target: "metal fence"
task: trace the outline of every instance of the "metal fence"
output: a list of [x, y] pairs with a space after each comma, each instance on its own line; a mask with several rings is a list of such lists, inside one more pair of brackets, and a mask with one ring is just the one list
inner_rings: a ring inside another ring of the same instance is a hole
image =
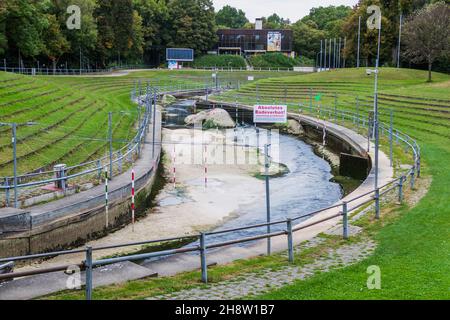
[[192, 69], [206, 71], [215, 71], [236, 72], [240, 71], [259, 72], [298, 72], [293, 68], [261, 68], [253, 67], [249, 68], [245, 67], [236, 68], [230, 67], [191, 67]]
[[58, 67], [59, 68], [37, 67], [10, 67], [3, 65], [0, 67], [0, 71], [25, 75], [29, 75], [34, 76], [38, 75], [43, 76], [68, 76], [91, 75], [102, 75], [109, 74], [115, 71], [126, 70], [145, 69], [154, 70], [148, 66], [144, 65], [125, 65], [118, 67], [112, 67], [104, 69], [88, 68], [82, 68], [82, 69]]
[[[289, 219], [237, 228], [211, 232], [202, 233], [192, 236], [186, 236], [99, 247], [88, 247], [84, 249], [61, 251], [49, 253], [0, 259], [0, 264], [14, 262], [48, 258], [79, 253], [85, 253], [85, 260], [79, 263], [78, 267], [85, 271], [85, 296], [87, 300], [92, 300], [93, 284], [93, 269], [100, 266], [104, 266], [127, 261], [140, 261], [157, 257], [165, 257], [183, 253], [196, 252], [200, 253], [201, 278], [204, 283], [208, 283], [208, 271], [207, 258], [208, 250], [277, 237], [286, 235], [289, 262], [294, 263], [294, 234], [311, 227], [333, 219], [342, 218], [342, 238], [349, 239], [349, 218], [350, 214], [373, 203], [375, 208], [375, 217], [380, 219], [381, 200], [389, 193], [396, 191], [399, 203], [403, 202], [405, 185], [409, 182], [410, 188], [414, 190], [415, 182], [415, 175], [420, 176], [420, 149], [417, 143], [407, 135], [390, 127], [389, 133], [392, 137], [405, 144], [414, 154], [414, 163], [410, 169], [399, 177], [376, 189], [355, 197], [350, 200], [313, 212]], [[109, 249], [172, 242], [187, 239], [192, 239], [192, 244], [182, 248], [142, 254], [137, 254], [107, 259], [93, 260], [93, 252]], [[219, 234], [230, 234], [244, 230], [257, 230], [263, 227], [285, 225], [284, 230], [275, 232], [266, 231], [250, 237], [240, 238], [222, 242], [208, 241], [208, 237]], [[8, 280], [16, 278], [67, 270], [70, 266], [66, 265], [57, 267], [44, 269], [37, 269], [25, 272], [19, 272], [0, 275], [0, 281]], [[294, 226], [294, 222], [337, 208], [341, 208], [339, 213], [330, 215], [319, 220]], [[339, 114], [340, 116], [367, 126], [370, 131], [370, 124], [367, 118], [362, 118], [358, 115], [347, 112]]]

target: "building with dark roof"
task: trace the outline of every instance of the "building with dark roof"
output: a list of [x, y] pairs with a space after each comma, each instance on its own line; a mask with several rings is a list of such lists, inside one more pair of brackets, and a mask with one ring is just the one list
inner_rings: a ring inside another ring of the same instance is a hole
[[255, 29], [219, 29], [217, 32], [218, 38], [218, 42], [216, 50], [218, 54], [235, 54], [244, 55], [263, 54], [269, 52], [279, 52], [291, 56], [293, 55], [293, 30], [262, 29], [262, 23], [258, 19], [255, 25]]

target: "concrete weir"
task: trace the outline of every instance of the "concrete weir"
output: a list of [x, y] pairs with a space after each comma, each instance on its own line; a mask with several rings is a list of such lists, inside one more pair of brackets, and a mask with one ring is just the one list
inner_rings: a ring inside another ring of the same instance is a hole
[[[0, 257], [7, 257], [41, 253], [53, 251], [73, 246], [81, 245], [89, 240], [94, 239], [131, 222], [130, 208], [131, 204], [131, 169], [115, 177], [109, 184], [109, 224], [106, 228], [104, 185], [100, 185], [86, 191], [65, 197], [55, 201], [21, 210], [8, 208], [0, 209]], [[138, 209], [143, 207], [148, 202], [159, 164], [161, 149], [161, 115], [158, 111], [156, 125], [156, 140], [154, 158], [152, 143], [145, 144], [141, 151], [141, 156], [133, 165], [136, 177], [136, 204]], [[153, 130], [149, 130], [145, 141], [149, 142], [153, 141]]]

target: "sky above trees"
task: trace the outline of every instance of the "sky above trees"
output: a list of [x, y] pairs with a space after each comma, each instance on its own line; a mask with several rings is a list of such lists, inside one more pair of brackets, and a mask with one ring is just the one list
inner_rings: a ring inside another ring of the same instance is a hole
[[241, 9], [246, 13], [247, 17], [250, 21], [254, 21], [257, 18], [265, 16], [265, 17], [269, 16], [275, 12], [280, 16], [289, 19], [294, 22], [309, 14], [310, 9], [314, 7], [333, 5], [337, 6], [342, 5], [347, 5], [352, 7], [358, 3], [358, 0], [280, 0], [221, 0], [213, 0], [216, 11], [227, 5]]

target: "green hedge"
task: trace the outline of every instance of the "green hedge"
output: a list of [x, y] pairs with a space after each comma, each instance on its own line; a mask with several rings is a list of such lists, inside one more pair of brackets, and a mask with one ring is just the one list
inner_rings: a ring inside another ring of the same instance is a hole
[[313, 61], [304, 57], [299, 58], [295, 59], [288, 57], [280, 53], [267, 53], [269, 54], [251, 56], [250, 62], [254, 68], [292, 68], [296, 66], [312, 66], [314, 65]]
[[233, 68], [246, 68], [246, 64], [244, 58], [240, 56], [234, 55], [206, 55], [195, 59], [192, 65], [193, 67], [200, 68], [220, 67]]

